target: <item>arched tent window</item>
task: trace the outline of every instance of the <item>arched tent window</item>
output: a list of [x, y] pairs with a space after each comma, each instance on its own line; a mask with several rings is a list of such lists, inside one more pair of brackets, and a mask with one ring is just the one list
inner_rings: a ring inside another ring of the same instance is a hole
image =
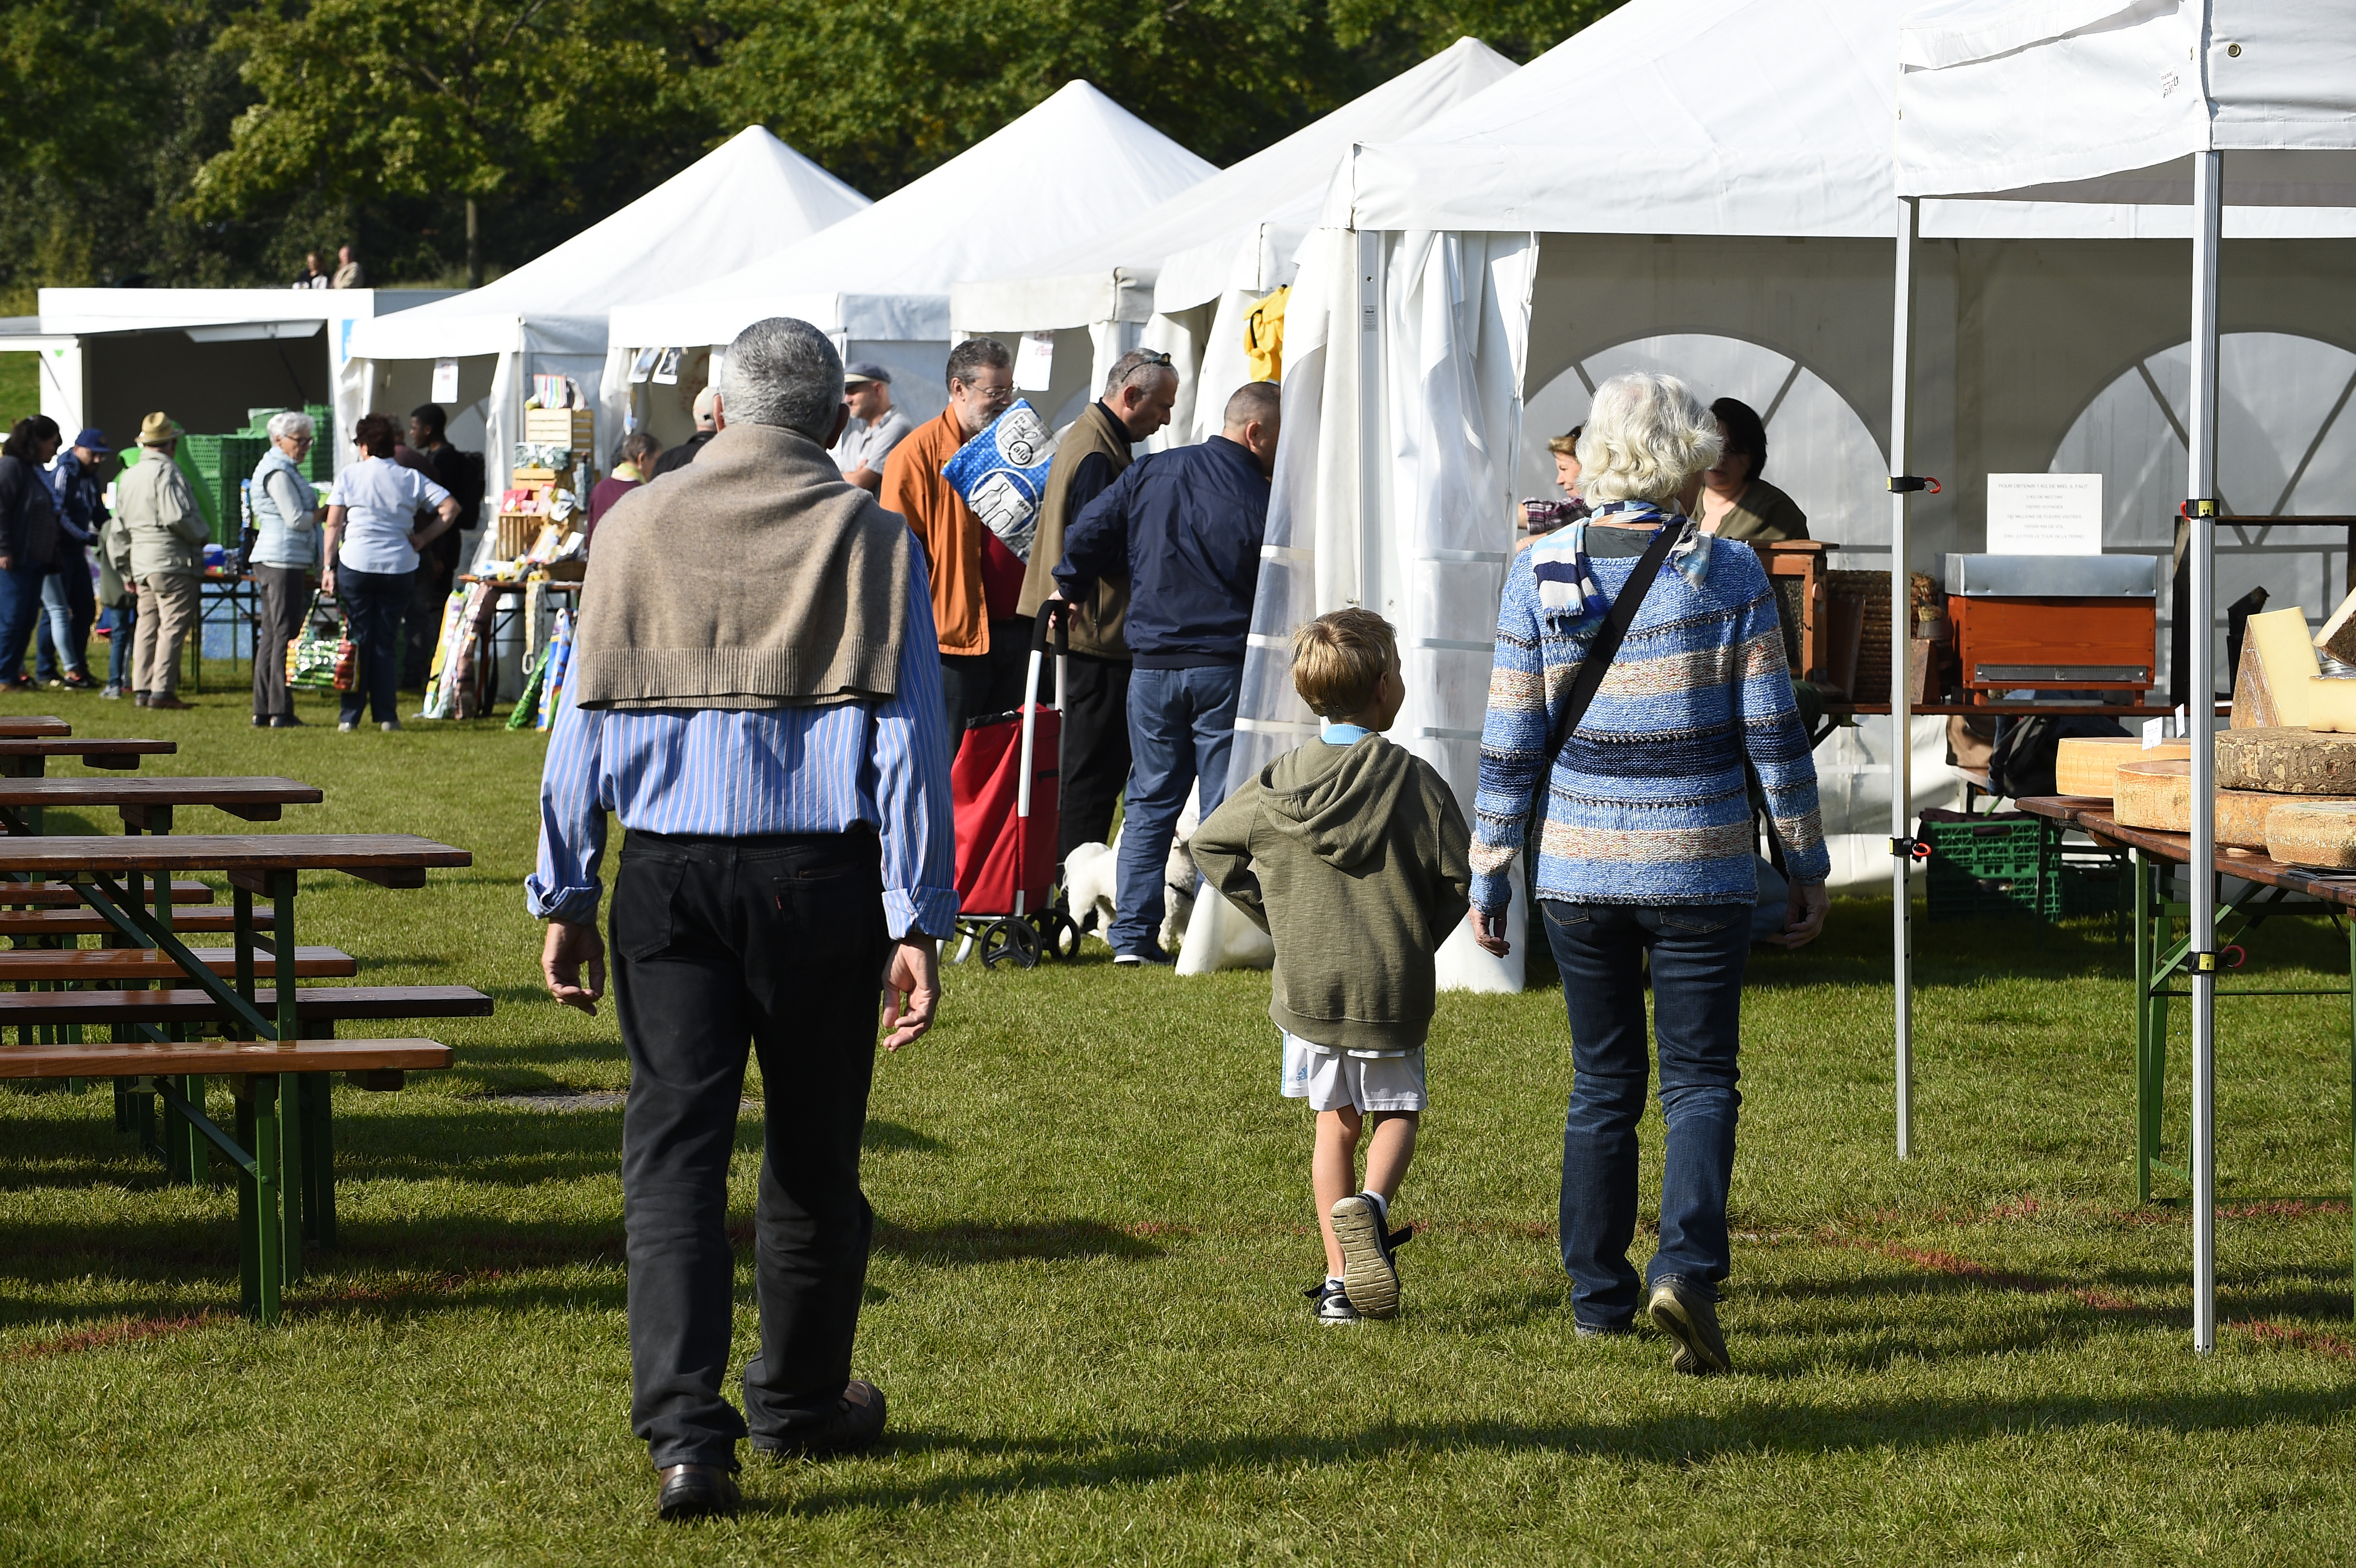
[[1584, 420], [1595, 386], [1612, 376], [1639, 370], [1676, 375], [1707, 401], [1730, 395], [1759, 410], [1766, 424], [1769, 452], [1765, 477], [1790, 494], [1809, 517], [1812, 537], [1846, 547], [1833, 555], [1836, 567], [1886, 570], [1889, 518], [1884, 459], [1863, 420], [1828, 383], [1796, 359], [1746, 340], [1719, 335], [1678, 334], [1630, 341], [1583, 357], [1526, 400], [1518, 485], [1522, 496], [1554, 496], [1554, 469], [1546, 441]]
[[[2226, 335], [2220, 343], [2218, 491], [2229, 515], [2247, 517], [2356, 517], [2356, 353], [2317, 339], [2288, 334], [2253, 332]], [[2168, 554], [2188, 478], [2189, 346], [2179, 344], [2149, 356], [2118, 376], [2081, 411], [2054, 453], [2048, 471], [2103, 475], [2105, 549]], [[2349, 590], [2348, 530], [2344, 526], [2226, 525], [2219, 533], [2216, 630], [2222, 671], [2224, 609], [2255, 585], [2266, 587], [2271, 610], [2299, 605], [2313, 621], [2328, 613]]]

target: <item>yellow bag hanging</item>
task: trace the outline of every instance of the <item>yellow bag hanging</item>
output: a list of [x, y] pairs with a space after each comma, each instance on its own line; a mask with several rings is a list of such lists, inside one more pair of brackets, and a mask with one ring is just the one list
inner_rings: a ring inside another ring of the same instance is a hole
[[1280, 288], [1254, 304], [1246, 320], [1246, 346], [1248, 361], [1253, 380], [1280, 380], [1281, 376], [1284, 317], [1290, 290], [1289, 286]]

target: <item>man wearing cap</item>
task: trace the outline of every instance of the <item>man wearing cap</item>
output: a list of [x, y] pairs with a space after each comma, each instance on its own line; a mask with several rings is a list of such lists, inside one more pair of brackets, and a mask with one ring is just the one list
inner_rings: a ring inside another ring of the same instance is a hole
[[717, 432], [716, 415], [721, 404], [720, 388], [708, 385], [695, 399], [692, 406], [696, 430], [689, 440], [667, 451], [655, 462], [652, 477], [658, 478], [692, 462], [701, 447], [712, 440]]
[[880, 493], [884, 464], [889, 453], [915, 429], [912, 421], [893, 404], [890, 371], [874, 362], [854, 362], [846, 368], [844, 404], [850, 418], [831, 453], [845, 480], [873, 494]]
[[45, 617], [38, 627], [36, 679], [42, 685], [77, 690], [98, 690], [87, 669], [87, 645], [97, 611], [86, 550], [110, 515], [104, 501], [99, 465], [113, 453], [100, 429], [82, 429], [68, 450], [59, 454], [48, 474], [61, 530], [56, 560], [41, 588]]
[[177, 443], [183, 432], [167, 414], [158, 411], [145, 417], [139, 435], [142, 459], [117, 482], [117, 500], [130, 547], [127, 579], [140, 597], [133, 675], [136, 704], [147, 708], [176, 709], [192, 707], [177, 696], [177, 653], [198, 617], [203, 547], [210, 536], [188, 480], [177, 463]]

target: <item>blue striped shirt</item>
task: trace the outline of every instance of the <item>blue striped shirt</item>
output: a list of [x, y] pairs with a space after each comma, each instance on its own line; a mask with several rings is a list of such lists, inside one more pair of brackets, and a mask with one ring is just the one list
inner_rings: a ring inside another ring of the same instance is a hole
[[567, 702], [555, 724], [543, 769], [539, 868], [527, 882], [528, 907], [538, 917], [584, 924], [596, 919], [608, 812], [629, 829], [666, 834], [732, 837], [840, 832], [863, 821], [880, 831], [884, 903], [890, 933], [897, 939], [915, 930], [943, 937], [952, 934], [957, 912], [948, 737], [928, 581], [920, 566], [914, 575], [895, 694], [886, 702], [756, 709], [583, 710]]

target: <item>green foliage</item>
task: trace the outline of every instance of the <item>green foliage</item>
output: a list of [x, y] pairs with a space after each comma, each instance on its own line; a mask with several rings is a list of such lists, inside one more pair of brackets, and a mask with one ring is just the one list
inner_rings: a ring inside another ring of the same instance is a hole
[[18, 419], [40, 412], [38, 355], [22, 352], [0, 352], [0, 425], [12, 425]]

